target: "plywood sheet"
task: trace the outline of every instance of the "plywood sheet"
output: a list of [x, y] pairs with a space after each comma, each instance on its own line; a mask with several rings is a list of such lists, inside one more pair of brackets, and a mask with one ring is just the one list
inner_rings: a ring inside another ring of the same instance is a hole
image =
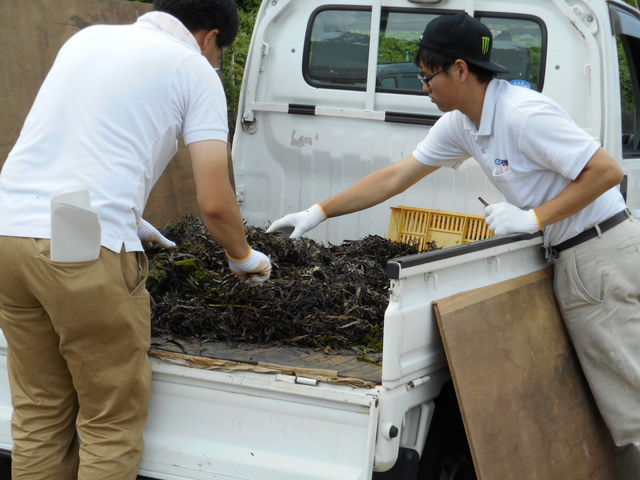
[[[114, 0], [0, 0], [0, 93], [0, 169], [18, 137], [26, 116], [45, 77], [51, 66], [60, 47], [68, 38], [81, 29], [94, 24], [120, 24], [133, 23], [137, 17], [151, 9], [151, 4]], [[189, 213], [198, 214], [191, 168], [186, 149], [182, 147], [152, 191], [144, 217], [160, 227], [166, 222]]]
[[460, 294], [434, 302], [439, 325], [479, 480], [527, 479], [532, 480], [621, 480], [626, 478], [619, 469], [613, 443], [596, 408], [563, 325], [552, 291], [552, 274], [550, 270], [542, 270], [513, 280]]

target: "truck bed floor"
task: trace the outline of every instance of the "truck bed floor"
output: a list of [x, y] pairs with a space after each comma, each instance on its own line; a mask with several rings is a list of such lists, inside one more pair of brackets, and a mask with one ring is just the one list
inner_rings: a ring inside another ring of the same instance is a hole
[[220, 342], [191, 343], [181, 340], [152, 337], [151, 356], [166, 360], [170, 357], [175, 359], [181, 356], [185, 363], [194, 363], [193, 367], [229, 369], [233, 364], [238, 364], [240, 369], [246, 369], [246, 366], [254, 366], [259, 369], [268, 369], [287, 374], [294, 374], [302, 376], [320, 377], [324, 380], [335, 377], [337, 383], [348, 384], [350, 378], [355, 386], [381, 384], [381, 354], [363, 354], [356, 351], [325, 352], [315, 349], [283, 345], [253, 345], [245, 344], [231, 345]]

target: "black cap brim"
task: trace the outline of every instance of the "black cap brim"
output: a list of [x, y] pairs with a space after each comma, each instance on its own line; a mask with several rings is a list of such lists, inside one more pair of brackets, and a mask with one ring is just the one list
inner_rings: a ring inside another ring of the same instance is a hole
[[471, 63], [487, 70], [492, 71], [498, 73], [509, 73], [508, 69], [498, 64], [491, 62], [479, 61], [473, 60], [469, 60], [462, 58], [464, 60], [468, 63]]

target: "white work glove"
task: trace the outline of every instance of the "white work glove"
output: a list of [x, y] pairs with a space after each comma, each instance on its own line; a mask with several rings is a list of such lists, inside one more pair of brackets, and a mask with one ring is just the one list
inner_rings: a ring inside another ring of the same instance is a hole
[[140, 240], [144, 242], [156, 242], [160, 245], [166, 248], [172, 248], [177, 245], [172, 241], [163, 236], [155, 227], [145, 220], [141, 218], [137, 226], [137, 233]]
[[249, 253], [243, 259], [235, 259], [227, 254], [228, 262], [230, 270], [246, 283], [251, 286], [256, 286], [260, 285], [270, 277], [271, 269], [271, 263], [269, 257], [258, 251], [250, 249]]
[[487, 223], [490, 229], [497, 235], [502, 235], [516, 233], [534, 233], [540, 230], [540, 225], [534, 210], [533, 209], [523, 210], [507, 202], [503, 202], [488, 205], [484, 211]]
[[271, 233], [276, 231], [280, 231], [286, 234], [291, 238], [298, 238], [308, 231], [314, 228], [326, 219], [325, 213], [319, 204], [315, 204], [306, 210], [296, 213], [288, 214], [272, 223], [267, 229], [267, 233]]

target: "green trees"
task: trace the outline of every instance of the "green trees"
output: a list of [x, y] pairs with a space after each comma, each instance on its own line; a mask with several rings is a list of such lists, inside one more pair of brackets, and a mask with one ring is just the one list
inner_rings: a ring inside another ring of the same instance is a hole
[[240, 0], [238, 2], [240, 13], [240, 28], [235, 41], [230, 47], [224, 50], [223, 57], [222, 79], [227, 97], [229, 125], [231, 136], [233, 134], [238, 113], [238, 103], [244, 68], [254, 26], [260, 2], [260, 0]]
[[236, 2], [240, 10], [248, 11], [251, 10], [256, 10], [260, 7], [261, 0], [236, 0]]

